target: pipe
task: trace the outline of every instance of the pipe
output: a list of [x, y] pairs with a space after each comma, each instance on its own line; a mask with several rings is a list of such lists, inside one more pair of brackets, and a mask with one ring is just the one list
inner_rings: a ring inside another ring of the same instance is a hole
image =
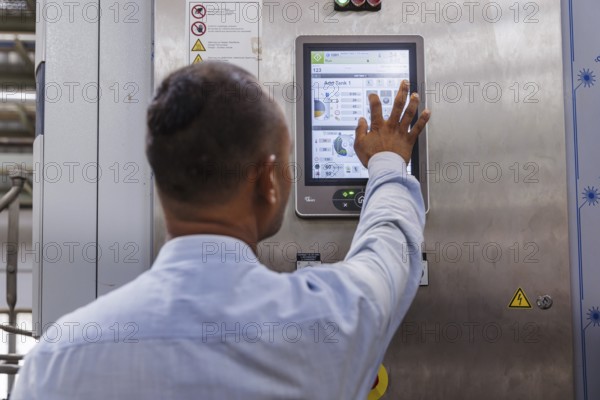
[[[11, 326], [4, 325], [0, 325], [0, 330], [4, 331], [10, 334], [16, 334], [24, 336], [33, 337], [33, 332], [31, 331], [24, 330]], [[0, 354], [0, 359], [1, 361], [2, 357]]]
[[5, 209], [12, 204], [22, 191], [23, 187], [26, 177], [21, 170], [13, 170], [10, 175], [13, 185], [11, 189], [0, 199], [0, 213]]
[[[12, 200], [9, 206], [7, 253], [6, 288], [6, 299], [9, 310], [8, 317], [8, 325], [12, 327], [16, 327], [16, 314], [15, 309], [17, 301], [17, 282], [18, 260], [19, 232], [19, 220], [20, 206], [19, 195], [23, 188], [27, 177], [26, 173], [19, 168], [15, 168], [10, 174], [12, 185], [11, 191], [15, 189], [11, 194]], [[11, 332], [8, 336], [8, 354], [16, 354], [16, 334]], [[9, 394], [14, 384], [14, 375], [8, 372], [9, 376], [7, 381]], [[8, 368], [13, 366], [8, 364], [16, 364], [16, 371], [18, 371], [18, 362], [9, 361], [4, 365], [0, 365], [0, 373], [3, 367]]]

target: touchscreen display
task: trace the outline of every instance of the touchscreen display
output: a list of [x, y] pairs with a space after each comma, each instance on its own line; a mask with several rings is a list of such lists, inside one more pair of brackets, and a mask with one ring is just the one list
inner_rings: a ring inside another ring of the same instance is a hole
[[384, 118], [388, 119], [402, 79], [410, 80], [415, 76], [411, 74], [411, 48], [392, 48], [384, 46], [374, 49], [372, 44], [370, 49], [350, 48], [346, 49], [308, 48], [305, 59], [310, 60], [310, 81], [311, 95], [305, 99], [306, 110], [310, 109], [310, 122], [304, 126], [309, 130], [306, 145], [306, 165], [312, 169], [306, 172], [307, 184], [336, 184], [342, 182], [365, 183], [369, 172], [361, 164], [353, 149], [356, 126], [360, 117], [364, 117], [370, 122], [370, 109], [368, 97], [372, 93], [377, 94], [381, 100]]

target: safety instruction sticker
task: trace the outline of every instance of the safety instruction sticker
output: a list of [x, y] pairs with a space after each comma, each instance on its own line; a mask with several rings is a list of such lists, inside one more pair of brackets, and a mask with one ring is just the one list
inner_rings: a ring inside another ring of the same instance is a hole
[[297, 261], [296, 266], [297, 270], [316, 266], [321, 265], [321, 253], [297, 253]]
[[532, 308], [531, 304], [522, 288], [518, 288], [508, 306], [509, 308], [530, 309]]
[[259, 45], [261, 10], [261, 0], [237, 0], [197, 1], [187, 0], [187, 52], [189, 64], [196, 64], [209, 60], [217, 60], [230, 62], [247, 70], [258, 77], [259, 71], [260, 49]]

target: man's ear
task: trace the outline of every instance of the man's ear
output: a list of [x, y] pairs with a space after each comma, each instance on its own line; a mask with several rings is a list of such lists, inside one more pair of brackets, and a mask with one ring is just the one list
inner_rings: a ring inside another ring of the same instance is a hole
[[279, 189], [277, 185], [276, 170], [276, 156], [272, 154], [265, 159], [261, 164], [257, 172], [257, 181], [256, 183], [257, 193], [259, 197], [267, 201], [268, 204], [273, 205], [277, 203], [279, 194]]

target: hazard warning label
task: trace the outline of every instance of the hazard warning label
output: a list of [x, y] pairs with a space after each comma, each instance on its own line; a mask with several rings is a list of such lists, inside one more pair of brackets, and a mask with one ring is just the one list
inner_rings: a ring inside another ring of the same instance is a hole
[[204, 18], [206, 15], [206, 9], [203, 4], [199, 4], [192, 7], [192, 17], [198, 19]]
[[510, 308], [531, 309], [532, 307], [523, 289], [519, 288], [518, 288], [508, 306]]
[[202, 57], [199, 55], [198, 54], [192, 63], [193, 64], [197, 64], [203, 61]]
[[192, 24], [191, 28], [190, 28], [193, 35], [198, 36], [202, 36], [206, 33], [207, 29], [206, 25], [202, 22], [198, 21]]
[[202, 51], [206, 51], [206, 49], [204, 45], [203, 44], [200, 39], [197, 39], [192, 49], [193, 52]]
[[209, 60], [217, 60], [231, 62], [258, 76], [260, 55], [260, 0], [234, 0], [200, 1], [187, 0], [188, 11], [186, 24], [187, 38], [187, 51], [189, 63], [194, 64]]

